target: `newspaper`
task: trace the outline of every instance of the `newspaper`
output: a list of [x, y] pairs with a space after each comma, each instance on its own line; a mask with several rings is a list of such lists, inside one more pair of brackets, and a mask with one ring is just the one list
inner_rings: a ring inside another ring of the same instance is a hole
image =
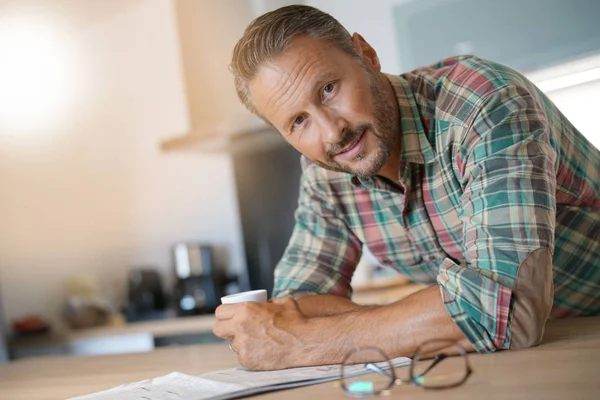
[[[223, 400], [234, 399], [266, 392], [317, 384], [338, 379], [340, 374], [340, 366], [335, 364], [330, 366], [307, 367], [273, 371], [251, 371], [241, 367], [209, 373], [198, 376], [192, 376], [176, 372], [160, 377], [139, 382], [123, 385], [109, 390], [71, 399], [72, 400], [205, 400]], [[366, 372], [363, 365], [345, 366], [345, 372], [348, 376], [360, 374]], [[410, 365], [411, 359], [401, 357], [392, 360], [392, 364], [396, 367]]]

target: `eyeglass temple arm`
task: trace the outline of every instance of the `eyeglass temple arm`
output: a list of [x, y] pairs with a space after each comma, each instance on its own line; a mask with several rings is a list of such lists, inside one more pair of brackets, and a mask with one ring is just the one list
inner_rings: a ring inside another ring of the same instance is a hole
[[448, 355], [444, 353], [441, 353], [434, 358], [434, 360], [428, 368], [419, 375], [419, 376], [423, 376], [425, 375], [431, 370], [440, 362], [444, 360]]
[[[390, 373], [373, 363], [370, 362], [365, 364], [365, 368], [373, 372], [389, 377], [394, 377]], [[439, 363], [449, 356], [443, 353], [436, 356], [430, 366], [426, 370], [422, 372], [419, 376], [423, 376], [427, 374], [431, 370]]]

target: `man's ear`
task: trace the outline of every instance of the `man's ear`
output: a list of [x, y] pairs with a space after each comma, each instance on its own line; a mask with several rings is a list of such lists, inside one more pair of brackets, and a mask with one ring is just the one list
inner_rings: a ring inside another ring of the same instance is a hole
[[377, 72], [381, 72], [381, 66], [376, 52], [364, 38], [360, 34], [355, 32], [352, 36], [352, 44], [354, 48], [357, 53], [366, 64]]

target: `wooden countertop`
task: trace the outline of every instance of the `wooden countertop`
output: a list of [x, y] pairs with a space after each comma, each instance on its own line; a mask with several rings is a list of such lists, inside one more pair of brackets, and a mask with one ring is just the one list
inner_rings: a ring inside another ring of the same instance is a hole
[[[543, 344], [535, 348], [518, 351], [502, 352], [486, 355], [471, 355], [470, 360], [474, 372], [468, 382], [461, 387], [445, 391], [427, 391], [411, 386], [393, 388], [392, 397], [447, 400], [470, 398], [501, 399], [571, 399], [596, 398], [600, 392], [600, 380], [596, 377], [600, 363], [600, 317], [549, 321]], [[52, 357], [19, 360], [12, 364], [0, 367], [0, 399], [21, 400], [40, 400], [63, 399], [111, 388], [122, 384], [163, 375], [176, 371], [193, 375], [237, 366], [237, 359], [225, 344], [164, 348], [147, 353], [128, 355], [85, 357]], [[348, 399], [341, 390], [329, 383], [259, 396], [265, 399], [300, 399], [311, 398]], [[399, 369], [399, 376], [406, 372]]]

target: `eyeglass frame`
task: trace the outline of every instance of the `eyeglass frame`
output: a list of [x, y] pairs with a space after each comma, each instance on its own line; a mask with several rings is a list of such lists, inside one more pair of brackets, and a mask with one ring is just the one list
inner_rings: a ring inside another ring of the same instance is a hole
[[[409, 378], [406, 382], [397, 377], [392, 360], [383, 350], [375, 346], [366, 346], [357, 348], [352, 350], [347, 353], [342, 361], [341, 366], [339, 384], [345, 393], [351, 397], [360, 398], [378, 396], [390, 391], [393, 386], [399, 386], [403, 384], [412, 384], [418, 387], [428, 390], [439, 390], [450, 389], [462, 385], [469, 378], [473, 371], [470, 365], [467, 353], [463, 346], [456, 342], [448, 341], [449, 346], [456, 346], [460, 352], [460, 357], [464, 357], [466, 368], [466, 372], [463, 378], [458, 382], [444, 386], [425, 386], [417, 380], [435, 367], [438, 363], [451, 356], [441, 353], [444, 357], [437, 359], [441, 355], [437, 355], [431, 365], [422, 373], [418, 377], [414, 377], [414, 367], [415, 363], [412, 361], [422, 348], [428, 344], [440, 341], [446, 341], [439, 339], [433, 339], [424, 342], [418, 346], [411, 358], [411, 363], [409, 369]], [[388, 362], [390, 366], [389, 370], [382, 369], [373, 362], [366, 362], [365, 366], [370, 365], [373, 367], [365, 367], [375, 372], [390, 377], [390, 382], [387, 387], [368, 395], [362, 396], [353, 395], [345, 384], [344, 373], [344, 369], [345, 361], [352, 355], [360, 351], [367, 351], [370, 350], [375, 350], [380, 352], [384, 357], [384, 361]]]

